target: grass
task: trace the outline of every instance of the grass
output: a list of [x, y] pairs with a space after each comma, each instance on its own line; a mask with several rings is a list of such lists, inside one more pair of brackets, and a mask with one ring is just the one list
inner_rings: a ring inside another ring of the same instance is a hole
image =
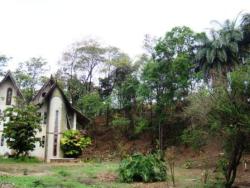
[[[77, 188], [128, 188], [132, 187], [139, 188], [167, 187], [167, 184], [171, 185], [170, 180], [168, 183], [164, 182], [154, 183], [150, 184], [136, 183], [131, 184], [121, 183], [118, 181], [117, 176], [118, 162], [104, 162], [100, 163], [94, 162], [71, 164], [67, 163], [59, 164], [48, 164], [39, 162], [31, 161], [16, 161], [12, 159], [4, 159], [0, 158], [0, 188], [2, 184], [14, 184], [16, 188]], [[195, 170], [185, 169], [181, 167], [176, 167], [176, 175], [177, 187], [185, 188], [188, 187], [201, 187], [199, 177], [201, 171], [197, 169]]]
[[34, 157], [25, 157], [13, 158], [15, 157], [11, 158], [7, 158], [0, 156], [0, 164], [3, 163], [14, 163], [12, 164], [21, 163], [40, 163], [41, 161]]
[[[116, 171], [118, 167], [118, 163], [94, 163], [72, 164], [45, 164], [39, 163], [35, 164], [29, 163], [15, 163], [11, 160], [6, 160], [6, 164], [0, 163], [0, 174], [3, 173], [0, 177], [0, 184], [14, 184], [18, 188], [32, 188], [36, 187], [47, 188], [51, 187], [56, 188], [56, 187], [65, 188], [85, 188], [94, 187], [99, 188], [112, 187], [116, 188], [129, 187], [131, 186], [127, 184], [119, 183], [116, 179]], [[23, 174], [25, 169], [26, 175]]]

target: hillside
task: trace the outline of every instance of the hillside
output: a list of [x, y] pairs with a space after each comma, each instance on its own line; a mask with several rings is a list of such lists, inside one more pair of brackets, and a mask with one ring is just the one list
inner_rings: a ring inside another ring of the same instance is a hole
[[[87, 148], [84, 152], [82, 157], [84, 160], [103, 161], [115, 160], [116, 161], [121, 159], [125, 156], [136, 152], [145, 153], [150, 152], [153, 148], [152, 141], [152, 137], [148, 134], [142, 134], [137, 138], [133, 140], [129, 140], [114, 129], [105, 125], [105, 117], [97, 117], [94, 122], [88, 133], [92, 137], [93, 143], [91, 147]], [[176, 154], [175, 158], [176, 165], [177, 167], [186, 168], [190, 170], [190, 177], [192, 172], [196, 170], [202, 170], [208, 167], [211, 178], [212, 177], [216, 176], [217, 171], [217, 166], [216, 162], [223, 153], [221, 147], [219, 138], [215, 138], [209, 141], [209, 143], [198, 152], [193, 150], [190, 148], [182, 145], [182, 146], [175, 147]], [[250, 187], [250, 170], [245, 170], [244, 167], [243, 161], [247, 161], [248, 167], [250, 162], [250, 155], [245, 154], [243, 157], [242, 162], [239, 166], [239, 169], [236, 181], [236, 185], [238, 185], [241, 187]], [[200, 176], [202, 176], [203, 170], [202, 172]]]

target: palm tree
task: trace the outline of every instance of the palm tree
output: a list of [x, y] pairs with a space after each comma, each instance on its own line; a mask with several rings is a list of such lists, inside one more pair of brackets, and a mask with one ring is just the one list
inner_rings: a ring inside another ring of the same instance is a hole
[[240, 28], [243, 33], [243, 37], [241, 41], [239, 43], [240, 49], [240, 53], [242, 57], [249, 57], [250, 51], [250, 13], [249, 13], [242, 15], [241, 25], [240, 23]]
[[214, 85], [217, 77], [225, 81], [227, 80], [227, 73], [233, 70], [235, 66], [241, 62], [239, 56], [239, 41], [241, 41], [243, 36], [242, 32], [236, 25], [236, 20], [232, 22], [227, 20], [222, 24], [218, 23], [221, 28], [218, 30], [211, 30], [211, 37], [209, 38], [205, 35], [200, 38], [200, 44], [197, 51], [196, 55], [196, 59], [200, 68], [204, 71], [205, 81], [211, 80]]

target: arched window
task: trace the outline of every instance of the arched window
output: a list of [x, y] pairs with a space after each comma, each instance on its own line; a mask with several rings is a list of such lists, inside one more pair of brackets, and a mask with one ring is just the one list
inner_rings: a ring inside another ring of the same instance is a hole
[[4, 139], [3, 134], [0, 141], [0, 146], [4, 146]]
[[54, 135], [54, 139], [53, 152], [53, 156], [57, 156], [57, 152], [58, 140], [58, 130], [59, 116], [59, 111], [57, 110], [56, 109], [55, 120]]
[[12, 88], [8, 88], [7, 90], [6, 101], [6, 105], [11, 105], [12, 97]]

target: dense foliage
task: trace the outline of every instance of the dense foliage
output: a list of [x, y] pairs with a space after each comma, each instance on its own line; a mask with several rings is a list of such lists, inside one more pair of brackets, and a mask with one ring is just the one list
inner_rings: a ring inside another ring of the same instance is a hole
[[[243, 153], [246, 149], [250, 132], [250, 116], [249, 118], [250, 109], [249, 105], [250, 89], [248, 85], [250, 82], [250, 65], [245, 65], [230, 73], [230, 78], [229, 87], [224, 85], [225, 84], [218, 85], [211, 91], [207, 91], [206, 99], [210, 103], [201, 103], [198, 98], [192, 102], [188, 108], [191, 117], [194, 117], [195, 128], [189, 132], [189, 138], [184, 133], [183, 137], [187, 142], [194, 137], [196, 141], [203, 138], [201, 135], [197, 135], [201, 129], [209, 134], [216, 135], [220, 137], [224, 147], [225, 154], [223, 157], [224, 165], [222, 169], [225, 180], [225, 187], [231, 187], [235, 179], [238, 165], [239, 165]], [[196, 124], [204, 119], [206, 120], [201, 124]]]
[[6, 139], [7, 144], [9, 148], [14, 150], [15, 152], [15, 156], [19, 157], [21, 155], [27, 156], [29, 151], [30, 151], [34, 150], [36, 142], [40, 142], [40, 139], [36, 137], [37, 131], [41, 131], [40, 122], [40, 116], [38, 116], [37, 109], [35, 106], [31, 105], [25, 105], [20, 108], [21, 107], [11, 107], [7, 108], [4, 112], [4, 127], [3, 134]]
[[206, 144], [206, 136], [204, 131], [197, 129], [185, 129], [183, 132], [182, 136], [181, 137], [183, 143], [189, 146], [190, 146], [195, 150], [197, 150], [202, 149], [200, 148]]
[[160, 155], [156, 154], [151, 154], [145, 155], [139, 154], [135, 154], [133, 155], [128, 157], [122, 160], [119, 167], [119, 175], [120, 181], [125, 182], [140, 182], [140, 181], [144, 182], [148, 182], [165, 181], [167, 177], [166, 170], [166, 164], [164, 160], [162, 159]]
[[104, 105], [98, 93], [96, 92], [92, 93], [90, 93], [85, 95], [80, 101], [80, 106], [84, 109], [83, 111], [86, 116], [90, 118], [93, 118], [100, 114], [100, 113], [104, 107]]
[[88, 146], [91, 144], [91, 138], [86, 136], [82, 135], [80, 131], [76, 130], [68, 130], [64, 132], [62, 137], [60, 141], [60, 145], [65, 157], [77, 157], [81, 155], [83, 150]]

